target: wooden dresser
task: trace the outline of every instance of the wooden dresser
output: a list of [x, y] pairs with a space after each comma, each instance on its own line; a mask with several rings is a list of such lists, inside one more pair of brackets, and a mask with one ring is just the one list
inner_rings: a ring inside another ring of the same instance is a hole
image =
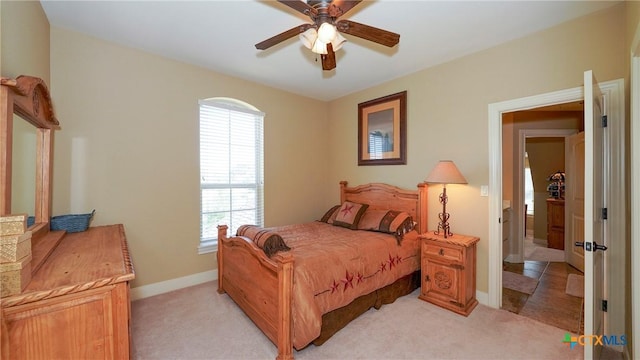
[[476, 244], [480, 239], [476, 237], [455, 234], [446, 238], [441, 235], [435, 235], [432, 231], [420, 236], [422, 240], [421, 251], [421, 292], [419, 298], [463, 315], [468, 316], [478, 303], [476, 296]]
[[22, 293], [0, 299], [2, 310], [2, 359], [128, 359], [130, 355], [130, 311], [129, 282], [135, 277], [122, 224], [105, 226], [93, 227], [84, 232], [65, 234], [61, 241], [32, 276], [32, 280]]
[[564, 245], [565, 241], [564, 236], [565, 212], [564, 199], [547, 199], [547, 236], [548, 248], [552, 248], [560, 250], [564, 250]]

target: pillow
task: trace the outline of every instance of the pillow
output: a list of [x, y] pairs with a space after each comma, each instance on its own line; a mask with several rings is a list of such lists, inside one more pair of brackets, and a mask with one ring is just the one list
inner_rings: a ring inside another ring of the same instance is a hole
[[405, 234], [414, 229], [415, 225], [411, 216], [409, 213], [403, 211], [389, 210], [380, 210], [368, 209], [363, 215], [358, 225], [358, 230], [367, 230], [376, 231], [394, 234], [399, 243]]
[[323, 222], [330, 224], [333, 224], [338, 212], [338, 209], [342, 206], [340, 205], [335, 205], [324, 214], [320, 221]]
[[358, 223], [363, 214], [369, 206], [366, 204], [361, 204], [348, 201], [345, 201], [338, 210], [335, 220], [333, 221], [333, 225], [338, 226], [345, 227], [351, 229], [357, 229]]
[[271, 257], [280, 251], [289, 251], [290, 249], [285, 243], [281, 236], [275, 232], [268, 229], [261, 228], [254, 225], [241, 225], [237, 231], [236, 236], [243, 236], [250, 239], [259, 247], [263, 250], [268, 257]]

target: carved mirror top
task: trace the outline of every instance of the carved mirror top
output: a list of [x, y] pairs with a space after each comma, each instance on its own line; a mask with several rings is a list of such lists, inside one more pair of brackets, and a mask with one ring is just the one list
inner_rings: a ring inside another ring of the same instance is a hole
[[50, 94], [46, 85], [42, 79], [35, 77], [22, 75], [14, 79], [4, 77], [0, 78], [0, 85], [9, 87], [13, 93], [13, 98], [14, 112], [29, 122], [36, 127], [50, 129], [59, 129], [59, 121], [56, 119]]

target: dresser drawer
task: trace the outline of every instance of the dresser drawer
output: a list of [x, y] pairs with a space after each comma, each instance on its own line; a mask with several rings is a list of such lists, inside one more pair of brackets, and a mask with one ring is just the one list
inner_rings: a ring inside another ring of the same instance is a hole
[[459, 246], [457, 246], [444, 243], [438, 242], [427, 241], [423, 249], [423, 256], [428, 257], [434, 259], [439, 259], [457, 262], [463, 262], [462, 255], [463, 257], [462, 250]]

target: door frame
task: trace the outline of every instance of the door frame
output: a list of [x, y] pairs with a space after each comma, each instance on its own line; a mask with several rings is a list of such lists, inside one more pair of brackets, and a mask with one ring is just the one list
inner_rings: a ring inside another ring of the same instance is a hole
[[[631, 133], [630, 137], [631, 153], [630, 165], [631, 169], [631, 226], [631, 266], [632, 312], [633, 354], [637, 358], [640, 353], [640, 286], [636, 285], [640, 283], [640, 246], [637, 241], [640, 241], [640, 166], [636, 162], [640, 161], [640, 24], [638, 24], [632, 44], [631, 49], [631, 87], [630, 91], [631, 105]], [[628, 359], [632, 358], [632, 354], [626, 353]], [[625, 348], [628, 350], [629, 346]]]
[[[609, 308], [605, 322], [605, 333], [622, 334], [625, 330], [625, 264], [626, 214], [625, 209], [626, 199], [625, 176], [625, 132], [624, 79], [619, 79], [600, 83], [601, 90], [605, 97], [605, 112], [610, 119], [608, 123], [610, 171], [609, 189], [607, 195], [610, 200], [609, 215], [606, 237], [611, 241], [616, 241], [615, 245], [608, 243], [609, 249], [605, 254], [605, 264], [612, 264], [606, 258], [617, 258], [615, 265], [604, 271], [608, 274], [605, 281], [608, 285], [605, 291], [608, 296]], [[489, 168], [489, 222], [488, 267], [488, 305], [495, 308], [500, 308], [502, 304], [502, 227], [500, 223], [502, 211], [502, 114], [505, 113], [583, 100], [585, 90], [581, 86], [574, 88], [495, 103], [488, 104]], [[616, 292], [608, 291], [613, 288]]]
[[[574, 129], [520, 129], [518, 135], [518, 150], [517, 173], [516, 191], [518, 195], [518, 203], [514, 205], [522, 212], [524, 201], [524, 158], [526, 139], [530, 138], [545, 137], [552, 137], [565, 138], [578, 132]], [[517, 234], [517, 252], [513, 252], [508, 259], [518, 263], [524, 262], [524, 243], [525, 239], [524, 230], [524, 218], [523, 214], [515, 214], [515, 210], [513, 215], [517, 218], [515, 234]]]

